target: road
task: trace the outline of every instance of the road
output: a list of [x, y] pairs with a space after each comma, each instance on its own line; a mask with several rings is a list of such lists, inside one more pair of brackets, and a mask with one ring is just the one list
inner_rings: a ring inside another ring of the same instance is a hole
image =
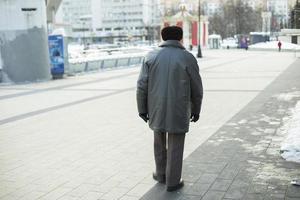
[[[153, 135], [147, 126], [137, 115], [135, 96], [135, 87], [140, 67], [121, 69], [75, 76], [60, 80], [46, 82], [17, 85], [0, 85], [0, 199], [97, 199], [106, 200], [119, 199], [123, 200], [138, 199], [150, 189], [155, 183], [150, 176], [154, 168], [153, 151]], [[295, 61], [294, 53], [229, 50], [206, 50], [204, 54], [204, 58], [199, 61], [201, 75], [203, 79], [204, 91], [203, 107], [199, 123], [192, 124], [186, 139], [185, 158], [205, 141], [225, 123], [244, 107], [290, 65]]]

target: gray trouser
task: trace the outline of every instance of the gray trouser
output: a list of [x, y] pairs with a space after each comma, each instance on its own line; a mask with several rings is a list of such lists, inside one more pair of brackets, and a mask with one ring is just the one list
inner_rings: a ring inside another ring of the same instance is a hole
[[[156, 167], [156, 175], [161, 176], [166, 175], [166, 186], [175, 186], [180, 182], [182, 170], [183, 154], [184, 146], [185, 134], [180, 134], [168, 133], [168, 137], [165, 132], [154, 132], [154, 152]], [[168, 142], [168, 146], [166, 146], [166, 141]]]

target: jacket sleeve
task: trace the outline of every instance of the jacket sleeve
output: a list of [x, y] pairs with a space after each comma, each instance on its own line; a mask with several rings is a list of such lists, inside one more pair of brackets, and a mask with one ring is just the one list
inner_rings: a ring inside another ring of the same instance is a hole
[[203, 89], [202, 80], [199, 71], [199, 67], [196, 60], [193, 55], [191, 59], [191, 63], [187, 68], [187, 70], [190, 77], [191, 89], [191, 112], [194, 114], [200, 114], [202, 104], [203, 94]]
[[143, 62], [139, 76], [137, 83], [137, 90], [136, 95], [138, 111], [141, 114], [148, 113], [147, 103], [148, 93], [148, 79], [149, 71], [148, 66], [146, 63], [145, 59], [144, 58]]

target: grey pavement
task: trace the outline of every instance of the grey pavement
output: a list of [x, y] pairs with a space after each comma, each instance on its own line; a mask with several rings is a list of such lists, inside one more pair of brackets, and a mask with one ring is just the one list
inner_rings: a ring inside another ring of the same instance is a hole
[[[285, 164], [276, 153], [276, 142], [271, 139], [276, 132], [275, 125], [279, 127], [280, 123], [271, 121], [273, 126], [260, 126], [259, 115], [253, 114], [253, 121], [243, 111], [248, 108], [250, 113], [262, 112], [266, 115], [265, 110], [257, 110], [264, 102], [271, 101], [267, 106], [276, 107], [269, 98], [259, 96], [273, 92], [267, 88], [283, 72], [288, 72], [296, 59], [292, 53], [237, 51], [223, 51], [205, 51], [205, 58], [199, 61], [205, 90], [205, 94], [200, 122], [192, 125], [186, 139], [184, 177], [187, 183], [183, 190], [166, 197], [164, 187], [153, 182], [151, 175], [154, 168], [153, 151], [153, 135], [147, 126], [137, 116], [135, 97], [135, 86], [139, 71], [139, 67], [82, 75], [54, 81], [16, 85], [0, 86], [0, 199], [6, 200], [13, 199], [93, 199], [108, 200], [119, 199], [123, 200], [144, 198], [149, 199], [163, 198], [206, 199], [234, 198], [242, 194], [248, 193], [248, 186], [251, 185], [255, 191], [255, 185], [242, 182], [245, 177], [255, 174], [259, 189], [264, 188], [268, 191], [279, 190], [273, 194], [296, 193], [293, 187], [276, 187], [268, 182], [260, 181], [260, 177], [273, 177], [274, 173], [284, 176], [286, 181], [294, 173], [299, 173], [291, 163], [289, 170], [283, 170]], [[254, 125], [247, 126], [250, 122], [259, 124], [260, 128], [254, 134], [256, 139], [248, 134]], [[261, 155], [266, 155], [258, 162], [250, 149]], [[273, 153], [275, 157], [267, 157], [267, 152]], [[269, 151], [262, 151], [268, 146], [273, 146]], [[262, 164], [262, 160], [269, 160], [268, 164]], [[288, 80], [281, 84], [286, 85], [292, 81]], [[240, 193], [236, 186], [243, 186]], [[285, 102], [291, 107], [294, 102]], [[297, 90], [296, 85], [289, 88]], [[249, 157], [254, 160], [248, 164]], [[159, 197], [152, 196], [154, 191]], [[245, 123], [236, 123], [250, 120]]]
[[[300, 58], [295, 62], [253, 100], [231, 119], [225, 124], [212, 136], [187, 157], [184, 162], [183, 173], [183, 178], [186, 184], [184, 188], [174, 193], [167, 193], [163, 184], [157, 184], [140, 199], [146, 200], [190, 200], [194, 199], [209, 200], [233, 199], [237, 200], [241, 199], [246, 200], [293, 200], [300, 199], [300, 186], [295, 186], [290, 184], [291, 180], [296, 179], [300, 179], [300, 164], [285, 161], [280, 156], [280, 145], [284, 138], [281, 128], [286, 117], [291, 115], [291, 110], [300, 99]], [[281, 98], [285, 96], [289, 98]]]

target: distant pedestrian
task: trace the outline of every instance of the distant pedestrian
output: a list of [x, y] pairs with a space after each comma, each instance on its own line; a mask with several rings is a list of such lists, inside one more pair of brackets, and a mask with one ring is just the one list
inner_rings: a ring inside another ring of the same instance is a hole
[[245, 50], [247, 51], [249, 47], [248, 48], [248, 43], [246, 41], [245, 46]]
[[277, 43], [279, 52], [281, 52], [281, 49], [282, 45], [281, 41], [278, 41], [278, 45]]
[[189, 130], [189, 123], [198, 121], [201, 108], [203, 94], [202, 81], [199, 73], [199, 69], [196, 58], [184, 48], [180, 42], [184, 33], [180, 27], [172, 26], [163, 28], [161, 32], [163, 41], [159, 48], [151, 52], [145, 57], [137, 83], [137, 103], [139, 115], [145, 122], [149, 122], [149, 126], [154, 132], [154, 153], [156, 170], [153, 174], [153, 178], [160, 183], [166, 183], [166, 187], [167, 191], [174, 191], [183, 187], [184, 183], [181, 178], [184, 146], [185, 135]]
[[250, 39], [248, 38], [246, 38], [246, 45], [245, 49], [248, 50], [249, 49]]

